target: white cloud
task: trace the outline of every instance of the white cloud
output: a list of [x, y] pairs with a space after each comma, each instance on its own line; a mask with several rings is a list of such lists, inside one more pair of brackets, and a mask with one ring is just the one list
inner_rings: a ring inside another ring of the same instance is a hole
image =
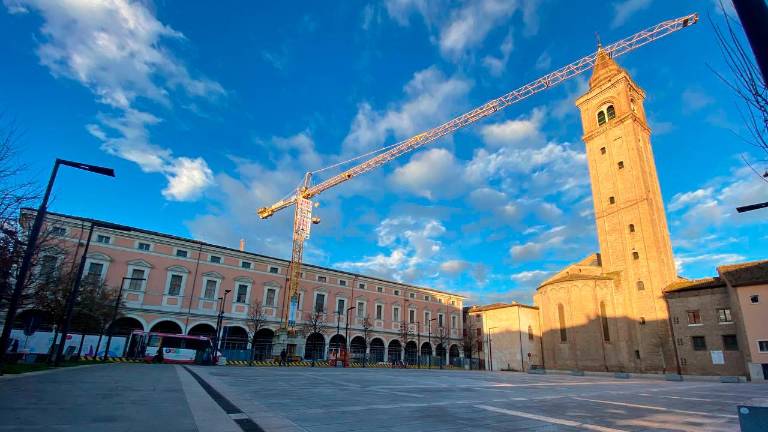
[[[459, 61], [481, 46], [493, 29], [508, 22], [515, 13], [521, 13], [523, 25], [523, 33], [528, 36], [535, 34], [538, 30], [538, 7], [541, 0], [465, 0], [460, 2], [460, 7], [449, 12], [443, 3], [418, 0], [387, 0], [386, 5], [388, 14], [401, 25], [408, 25], [412, 14], [416, 13], [420, 15], [430, 30], [434, 29], [437, 33], [432, 39], [438, 46], [444, 58], [454, 61]], [[488, 64], [493, 71], [499, 71], [501, 64], [489, 58]]]
[[698, 89], [688, 88], [682, 94], [683, 109], [687, 112], [693, 112], [698, 111], [714, 102], [712, 98], [704, 92]]
[[706, 264], [711, 267], [713, 272], [717, 266], [735, 263], [740, 261], [744, 261], [746, 257], [739, 254], [727, 253], [711, 253], [698, 255], [692, 254], [677, 254], [675, 257], [675, 262], [678, 273], [682, 273], [687, 265], [696, 263], [697, 264]]
[[509, 32], [503, 41], [499, 49], [500, 51], [500, 57], [495, 57], [489, 55], [483, 58], [483, 64], [488, 70], [491, 75], [498, 77], [502, 74], [507, 64], [514, 45], [512, 32]]
[[516, 244], [511, 247], [509, 251], [512, 258], [520, 262], [533, 260], [539, 258], [547, 251], [559, 245], [564, 241], [564, 237], [560, 236], [555, 236], [544, 241], [538, 242], [528, 242], [521, 244]]
[[404, 88], [405, 100], [383, 112], [377, 112], [367, 103], [361, 103], [348, 133], [343, 142], [344, 154], [356, 155], [383, 146], [391, 136], [399, 140], [408, 138], [439, 124], [464, 105], [466, 96], [471, 86], [470, 82], [457, 77], [447, 78], [435, 67], [430, 67], [414, 74], [410, 82]]
[[552, 272], [540, 270], [532, 270], [530, 271], [525, 271], [517, 273], [510, 275], [510, 279], [517, 282], [522, 282], [541, 281]]
[[396, 168], [390, 177], [390, 181], [396, 187], [431, 200], [442, 197], [455, 196], [462, 191], [463, 186], [451, 180], [461, 176], [462, 168], [451, 152], [441, 148], [434, 148], [415, 154], [408, 163], [401, 167]]
[[552, 60], [550, 55], [547, 51], [543, 51], [537, 59], [535, 63], [535, 68], [539, 70], [548, 70], [551, 66], [551, 62]]
[[113, 113], [99, 115], [100, 123], [87, 125], [88, 131], [102, 142], [102, 148], [111, 154], [135, 162], [146, 172], [162, 172], [170, 183], [163, 193], [168, 199], [185, 200], [198, 196], [203, 189], [212, 183], [210, 170], [202, 159], [178, 158], [173, 156], [171, 151], [150, 143], [148, 128], [160, 122], [159, 118], [148, 112], [136, 108], [137, 100], [142, 99], [170, 107], [170, 91], [178, 91], [189, 98], [217, 98], [225, 95], [225, 90], [217, 82], [202, 78], [193, 78], [185, 66], [166, 49], [164, 44], [166, 40], [183, 41], [185, 36], [157, 20], [143, 3], [118, 0], [96, 2], [81, 0], [46, 1], [42, 0], [5, 0], [6, 7], [13, 11], [23, 9], [39, 11], [45, 20], [40, 31], [43, 37], [38, 49], [39, 60], [56, 76], [72, 79], [87, 87], [96, 97], [98, 102], [111, 109]]
[[460, 260], [449, 260], [440, 264], [440, 270], [447, 273], [454, 275], [461, 273], [465, 271], [470, 267], [470, 263], [466, 261]]
[[683, 193], [675, 194], [667, 207], [668, 207], [669, 211], [675, 211], [687, 206], [688, 205], [703, 200], [709, 201], [713, 194], [714, 190], [711, 186], [707, 188]]
[[491, 124], [484, 126], [481, 130], [481, 134], [485, 143], [491, 147], [511, 146], [532, 147], [542, 144], [544, 140], [541, 128], [545, 118], [545, 111], [541, 108], [535, 108], [528, 117], [522, 116], [514, 120], [509, 120], [499, 123]]
[[341, 262], [336, 264], [339, 268], [358, 271], [385, 278], [392, 278], [399, 281], [413, 281], [434, 273], [439, 266], [435, 259], [436, 255], [442, 251], [442, 241], [438, 239], [445, 234], [446, 229], [438, 220], [427, 218], [416, 218], [409, 216], [384, 219], [376, 229], [378, 245], [390, 249], [387, 253], [381, 253], [371, 256], [366, 256], [362, 260]]
[[626, 23], [631, 16], [651, 6], [652, 0], [622, 0], [624, 1], [619, 1], [613, 4], [614, 16], [611, 25], [612, 28], [616, 28], [621, 26]]

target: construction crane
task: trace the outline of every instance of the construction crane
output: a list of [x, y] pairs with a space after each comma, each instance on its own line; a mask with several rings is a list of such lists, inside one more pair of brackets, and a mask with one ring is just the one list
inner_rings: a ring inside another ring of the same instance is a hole
[[[599, 47], [597, 52], [580, 59], [468, 112], [429, 130], [392, 145], [342, 163], [315, 171], [306, 173], [303, 180], [295, 192], [268, 207], [259, 208], [258, 215], [264, 220], [279, 211], [294, 204], [293, 244], [291, 260], [288, 267], [286, 298], [290, 299], [290, 303], [283, 301], [282, 322], [283, 328], [295, 324], [298, 301], [297, 293], [301, 270], [304, 243], [309, 237], [311, 225], [320, 221], [312, 216], [313, 203], [312, 198], [329, 189], [383, 165], [396, 158], [419, 148], [457, 130], [483, 119], [511, 105], [578, 75], [592, 68], [601, 52], [613, 57], [618, 57], [642, 46], [694, 24], [698, 21], [698, 14], [694, 13], [679, 18], [668, 20], [639, 32], [629, 37], [604, 47]], [[312, 175], [373, 154], [375, 156], [317, 184], [312, 186]]]

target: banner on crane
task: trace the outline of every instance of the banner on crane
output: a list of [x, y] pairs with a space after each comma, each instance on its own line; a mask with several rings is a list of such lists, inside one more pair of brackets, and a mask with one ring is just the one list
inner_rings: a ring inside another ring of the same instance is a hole
[[312, 222], [312, 206], [313, 204], [311, 200], [299, 197], [296, 202], [296, 222], [295, 227], [296, 233], [300, 238], [309, 239]]
[[296, 323], [296, 315], [298, 307], [298, 295], [295, 294], [291, 296], [290, 301], [289, 313], [288, 322], [289, 327], [294, 327]]

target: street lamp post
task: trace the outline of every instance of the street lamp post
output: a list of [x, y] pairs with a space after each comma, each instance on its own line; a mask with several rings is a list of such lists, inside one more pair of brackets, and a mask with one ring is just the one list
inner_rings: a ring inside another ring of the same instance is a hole
[[[337, 304], [337, 308], [336, 312], [337, 316], [337, 333], [335, 334], [339, 335], [340, 333], [340, 319], [342, 312], [342, 310], [338, 308], [338, 302]], [[340, 352], [340, 348], [338, 346], [337, 348]], [[339, 353], [337, 353], [337, 357]]]
[[345, 334], [345, 355], [348, 355], [349, 349], [349, 343], [348, 339], [349, 329], [349, 313], [352, 309], [353, 311], [357, 307], [353, 306], [346, 309]]
[[223, 320], [224, 312], [224, 306], [226, 302], [227, 295], [233, 290], [227, 288], [224, 293], [224, 296], [219, 298], [220, 302], [221, 300], [219, 313], [217, 318], [216, 337], [214, 345], [214, 348], [219, 351], [223, 350], [222, 345], [222, 339], [220, 334], [222, 329]]
[[114, 329], [114, 324], [117, 318], [119, 308], [122, 298], [122, 294], [123, 290], [126, 280], [135, 281], [143, 281], [147, 279], [143, 278], [123, 277], [121, 283], [115, 303], [114, 308], [113, 315], [112, 319], [108, 328], [108, 336], [102, 361], [107, 361], [109, 354], [109, 349], [111, 345], [112, 338]]
[[56, 159], [41, 203], [37, 210], [33, 224], [29, 233], [25, 250], [16, 279], [15, 286], [10, 299], [6, 313], [6, 317], [0, 341], [0, 375], [2, 375], [6, 352], [14, 320], [18, 309], [18, 305], [27, 277], [36, 245], [47, 210], [48, 201], [60, 164], [106, 176], [115, 177], [114, 169], [65, 160]]

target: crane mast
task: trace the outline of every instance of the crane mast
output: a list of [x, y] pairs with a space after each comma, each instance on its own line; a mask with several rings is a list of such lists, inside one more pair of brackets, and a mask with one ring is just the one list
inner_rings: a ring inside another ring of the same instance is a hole
[[287, 277], [286, 299], [290, 302], [284, 301], [282, 320], [284, 326], [291, 325], [296, 320], [297, 295], [300, 276], [304, 241], [309, 238], [311, 224], [320, 222], [317, 218], [312, 218], [312, 203], [311, 198], [329, 189], [383, 165], [394, 159], [419, 148], [455, 131], [485, 118], [511, 105], [578, 75], [592, 68], [595, 64], [598, 54], [602, 51], [613, 57], [620, 56], [656, 40], [694, 24], [698, 21], [698, 14], [695, 13], [678, 18], [665, 21], [605, 47], [599, 47], [598, 51], [573, 62], [506, 94], [442, 124], [391, 146], [377, 155], [315, 185], [311, 185], [312, 171], [306, 174], [304, 180], [293, 195], [257, 211], [260, 218], [265, 219], [285, 208], [295, 204], [294, 216], [293, 249]]

